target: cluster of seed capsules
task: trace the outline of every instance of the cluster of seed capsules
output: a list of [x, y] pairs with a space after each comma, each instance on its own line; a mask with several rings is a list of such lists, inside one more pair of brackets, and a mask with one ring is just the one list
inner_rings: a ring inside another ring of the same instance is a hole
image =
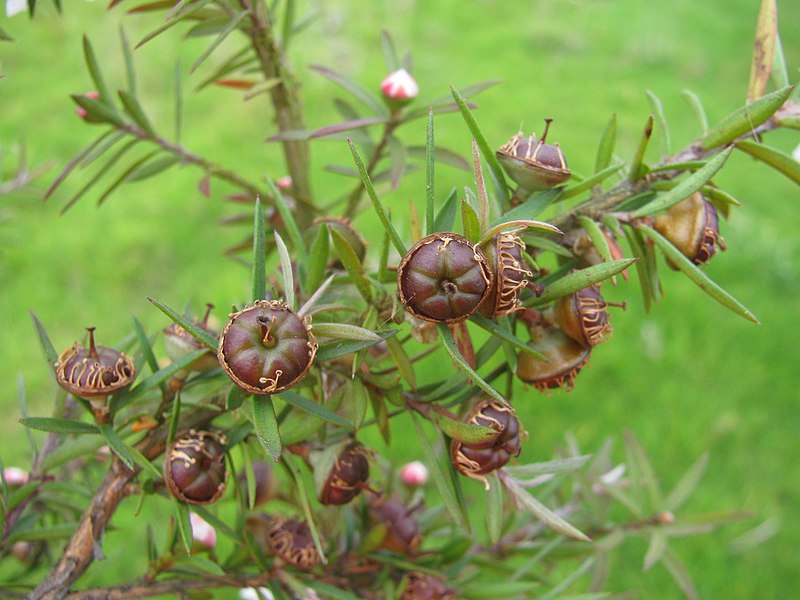
[[[481, 245], [453, 232], [436, 232], [418, 241], [401, 260], [397, 270], [398, 297], [410, 315], [428, 322], [456, 325], [478, 313], [489, 320], [513, 314], [528, 328], [531, 348], [547, 360], [523, 351], [518, 355], [516, 376], [543, 391], [559, 388], [571, 389], [580, 370], [586, 365], [593, 347], [609, 338], [611, 331], [607, 307], [596, 284], [559, 299], [543, 312], [522, 308], [521, 295], [525, 289], [537, 294], [542, 290], [534, 282], [538, 273], [525, 256], [528, 248], [516, 229], [502, 231]], [[291, 387], [308, 375], [318, 348], [310, 322], [279, 300], [261, 300], [231, 315], [219, 336], [218, 350], [197, 358], [185, 371], [202, 371], [220, 366], [236, 385], [253, 394], [277, 394]], [[422, 536], [412, 509], [396, 498], [383, 496], [368, 488], [371, 454], [361, 443], [350, 439], [304, 456], [315, 474], [318, 501], [326, 505], [345, 505], [363, 490], [369, 490], [368, 520], [386, 532], [376, 546], [413, 556]], [[193, 429], [178, 436], [165, 452], [163, 476], [167, 490], [182, 502], [206, 505], [220, 499], [226, 487], [226, 436], [218, 431]], [[55, 365], [56, 381], [70, 393], [89, 402], [99, 423], [108, 417], [107, 397], [129, 385], [136, 377], [135, 362], [123, 353], [96, 344], [90, 327], [88, 348], [76, 343], [61, 355]], [[473, 399], [463, 421], [493, 429], [497, 434], [480, 443], [453, 440], [449, 454], [456, 471], [486, 483], [486, 476], [519, 455], [524, 432], [510, 404], [481, 394]], [[518, 199], [565, 182], [571, 175], [560, 147], [546, 143], [547, 128], [542, 138], [516, 136], [496, 152], [500, 162], [519, 187], [513, 196]], [[698, 192], [650, 223], [696, 265], [706, 262], [724, 244], [719, 235], [717, 209]], [[265, 549], [285, 563], [304, 569], [314, 568], [321, 559], [307, 523], [290, 517], [260, 514], [248, 518], [248, 529]], [[456, 593], [435, 577], [414, 572], [408, 574], [403, 599], [454, 598]], [[164, 330], [165, 346], [172, 361], [206, 347], [177, 323]], [[568, 232], [561, 240], [585, 266], [601, 260], [587, 236], [577, 230]], [[612, 234], [604, 232], [613, 257], [623, 256]], [[194, 324], [216, 336], [207, 324], [210, 308], [203, 320]], [[345, 227], [344, 221], [329, 220], [328, 226]]]

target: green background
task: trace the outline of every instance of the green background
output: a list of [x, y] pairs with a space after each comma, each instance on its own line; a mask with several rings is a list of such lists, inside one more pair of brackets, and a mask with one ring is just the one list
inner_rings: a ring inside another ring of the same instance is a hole
[[[800, 559], [800, 510], [797, 312], [800, 277], [799, 194], [791, 181], [736, 153], [717, 181], [744, 203], [721, 228], [729, 249], [707, 267], [708, 274], [751, 309], [763, 322], [757, 327], [727, 312], [678, 274], [661, 268], [666, 297], [648, 316], [643, 310], [635, 278], [605, 292], [608, 300], [628, 300], [628, 311], [613, 313], [613, 340], [597, 349], [573, 392], [545, 396], [532, 391], [516, 403], [530, 436], [523, 459], [546, 460], [570, 431], [589, 452], [628, 428], [641, 438], [667, 490], [702, 452], [710, 452], [709, 470], [686, 511], [747, 510], [753, 518], [710, 535], [674, 541], [705, 598], [792, 597]], [[303, 85], [309, 127], [336, 122], [331, 100], [341, 95], [337, 87], [306, 69], [312, 63], [331, 67], [374, 89], [385, 74], [379, 43], [380, 30], [389, 29], [401, 51], [411, 50], [421, 102], [482, 79], [501, 78], [503, 83], [479, 96], [476, 115], [491, 144], [498, 146], [519, 129], [540, 131], [542, 117], [555, 117], [551, 140], [559, 141], [576, 173], [591, 173], [600, 134], [612, 112], [619, 118], [618, 154], [631, 156], [650, 108], [644, 92], [650, 89], [663, 100], [675, 151], [699, 135], [698, 127], [680, 92], [688, 87], [703, 99], [712, 124], [745, 101], [758, 3], [751, 0], [653, 3], [604, 0], [574, 0], [570, 2], [433, 1], [361, 2], [330, 1], [298, 3], [301, 14], [319, 10], [319, 20], [292, 44], [290, 54]], [[58, 348], [69, 346], [88, 324], [96, 326], [99, 342], [109, 344], [129, 333], [132, 314], [152, 330], [166, 325], [164, 317], [144, 300], [152, 295], [173, 306], [241, 303], [248, 293], [248, 271], [222, 253], [248, 235], [244, 227], [220, 227], [219, 221], [243, 210], [221, 198], [232, 190], [215, 182], [210, 199], [197, 192], [201, 172], [187, 167], [122, 189], [98, 210], [91, 193], [63, 217], [58, 210], [87, 179], [86, 173], [74, 175], [48, 204], [27, 193], [0, 198], [0, 396], [4, 464], [28, 464], [24, 429], [16, 423], [19, 381], [22, 377], [30, 415], [49, 414], [52, 384], [27, 313], [36, 310]], [[124, 86], [124, 67], [117, 34], [120, 21], [135, 42], [159, 22], [153, 15], [124, 17], [120, 7], [108, 12], [104, 2], [71, 2], [61, 17], [43, 2], [34, 22], [21, 15], [0, 23], [18, 41], [0, 45], [0, 146], [13, 164], [13, 142], [25, 142], [31, 163], [54, 165], [33, 187], [45, 189], [68, 160], [97, 134], [77, 118], [69, 95], [93, 88], [83, 65], [80, 34], [87, 33], [114, 88]], [[195, 95], [191, 88], [234, 46], [227, 44], [196, 74], [186, 79], [185, 147], [256, 179], [265, 172], [276, 178], [284, 174], [278, 147], [263, 142], [275, 129], [265, 95], [243, 103], [239, 92], [213, 87]], [[209, 40], [181, 42], [175, 31], [136, 50], [141, 99], [157, 127], [172, 135], [172, 72], [179, 56], [184, 73]], [[637, 590], [644, 597], [680, 597], [661, 567], [641, 573], [645, 542], [631, 541], [613, 556], [611, 591]], [[331, 163], [347, 165], [344, 141], [325, 141], [313, 146], [314, 187], [319, 198], [331, 201], [353, 184], [321, 169]], [[792, 80], [800, 63], [800, 4], [779, 1], [782, 37]], [[381, 190], [382, 197], [399, 216], [411, 201], [423, 210], [424, 176], [415, 172], [395, 191]], [[457, 114], [436, 119], [436, 141], [467, 156], [471, 138]], [[471, 183], [470, 175], [442, 166], [437, 172], [437, 194]], [[733, 541], [765, 522], [766, 540], [742, 553]], [[768, 142], [788, 152], [800, 142], [796, 131], [770, 134]], [[424, 143], [422, 122], [401, 133], [410, 144]], [[647, 159], [657, 161], [664, 137], [657, 131]], [[375, 232], [373, 216], [366, 214], [355, 222]], [[396, 216], [403, 238], [410, 239], [409, 225]]]

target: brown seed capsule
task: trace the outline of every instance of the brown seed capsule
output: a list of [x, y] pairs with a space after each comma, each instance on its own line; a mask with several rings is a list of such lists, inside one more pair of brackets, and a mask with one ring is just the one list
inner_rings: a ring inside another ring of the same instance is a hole
[[[713, 204], [704, 198], [699, 191], [672, 206], [665, 215], [658, 215], [655, 220], [655, 229], [671, 242], [676, 248], [696, 265], [706, 264], [716, 252], [717, 248], [726, 249], [725, 244], [719, 233], [719, 220], [717, 211]], [[676, 267], [670, 263], [671, 268]]]
[[407, 583], [400, 600], [457, 600], [456, 591], [449, 587], [442, 581], [438, 578], [431, 575], [419, 572], [411, 572], [407, 574]]
[[215, 502], [225, 490], [226, 468], [224, 445], [228, 442], [226, 436], [217, 432], [191, 430], [175, 440], [165, 453], [164, 480], [170, 492], [181, 501], [193, 504], [209, 504]]
[[531, 328], [531, 348], [546, 357], [546, 362], [529, 353], [521, 352], [518, 356], [517, 376], [523, 381], [533, 385], [541, 391], [563, 387], [569, 392], [574, 386], [574, 382], [578, 373], [588, 362], [592, 347], [584, 347], [559, 330], [536, 325]]
[[486, 482], [485, 475], [505, 465], [513, 457], [519, 456], [521, 449], [521, 431], [520, 424], [511, 406], [488, 397], [481, 400], [470, 410], [465, 421], [472, 424], [490, 427], [499, 432], [497, 437], [485, 443], [479, 444], [468, 444], [453, 439], [450, 450], [451, 460], [457, 471], [471, 478]]
[[320, 557], [309, 528], [306, 522], [283, 516], [277, 515], [269, 518], [266, 529], [266, 542], [274, 554], [286, 562], [302, 569], [311, 569], [319, 563]]
[[[558, 299], [555, 305], [555, 319], [562, 331], [571, 338], [583, 346], [594, 346], [608, 339], [613, 331], [610, 323], [607, 308], [610, 304], [604, 301], [600, 293], [598, 285], [593, 285]], [[624, 308], [624, 304], [615, 306], [620, 306]]]
[[319, 495], [320, 503], [328, 505], [343, 505], [348, 503], [362, 490], [364, 485], [369, 478], [369, 453], [363, 445], [355, 441], [346, 445], [338, 454], [331, 468]]
[[534, 134], [528, 137], [518, 134], [514, 136], [496, 152], [496, 156], [506, 172], [520, 187], [528, 193], [536, 191], [549, 189], [568, 180], [571, 174], [563, 154], [558, 144], [553, 145], [545, 143], [550, 124], [553, 119], [545, 119], [546, 125], [542, 137], [537, 141]]
[[405, 555], [412, 554], [421, 543], [421, 535], [418, 524], [413, 515], [414, 509], [410, 509], [399, 500], [391, 498], [382, 498], [371, 504], [370, 513], [373, 521], [386, 527], [386, 532], [380, 546], [390, 551]]
[[427, 321], [453, 323], [465, 320], [472, 314], [490, 292], [491, 270], [484, 254], [466, 238], [454, 233], [434, 233], [422, 239], [410, 249], [401, 262], [398, 271], [398, 287], [401, 301], [412, 315]]
[[[173, 324], [163, 330], [164, 343], [166, 352], [173, 362], [179, 360], [188, 354], [206, 348], [205, 344], [196, 339], [177, 323]], [[216, 355], [211, 349], [208, 352], [188, 365], [185, 370], [187, 371], [204, 372], [220, 365]], [[207, 308], [204, 318], [200, 321], [193, 319], [193, 323], [211, 334], [216, 338], [218, 334], [209, 328], [208, 321], [213, 304], [207, 304]]]
[[[252, 474], [254, 485], [254, 498], [252, 506], [258, 506], [278, 497], [280, 492], [279, 487], [279, 480], [268, 461], [254, 460], [251, 464]], [[242, 492], [246, 505], [250, 504], [247, 482], [247, 477], [244, 472], [240, 472], [238, 479], [238, 483]]]
[[94, 327], [87, 328], [89, 336], [89, 347], [85, 348], [77, 342], [70, 348], [63, 352], [54, 366], [56, 378], [59, 385], [74, 396], [89, 400], [94, 398], [105, 397], [129, 385], [136, 378], [136, 368], [133, 360], [125, 354], [104, 346], [96, 345], [94, 339]]
[[494, 274], [490, 292], [480, 306], [481, 313], [488, 318], [496, 318], [514, 312], [520, 308], [519, 294], [522, 289], [528, 286], [528, 278], [533, 277], [533, 273], [526, 268], [522, 255], [525, 245], [521, 238], [513, 230], [498, 234], [481, 247], [488, 259]]
[[311, 332], [311, 326], [281, 301], [258, 300], [254, 305], [231, 315], [221, 335], [217, 356], [222, 367], [234, 382], [245, 390], [257, 394], [271, 394], [280, 392], [294, 385], [304, 377], [310, 368], [317, 350], [317, 344]]

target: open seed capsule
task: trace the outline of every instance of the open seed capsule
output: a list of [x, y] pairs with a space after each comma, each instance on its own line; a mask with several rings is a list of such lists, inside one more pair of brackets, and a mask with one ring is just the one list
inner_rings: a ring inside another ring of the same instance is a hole
[[451, 446], [451, 460], [456, 470], [468, 477], [486, 482], [485, 475], [505, 465], [512, 456], [517, 457], [521, 450], [521, 431], [520, 424], [511, 406], [490, 398], [484, 398], [471, 409], [466, 419], [467, 423], [489, 427], [499, 432], [494, 439], [482, 444], [467, 444], [453, 439]]
[[699, 191], [672, 206], [665, 215], [658, 215], [655, 220], [655, 229], [671, 242], [676, 248], [696, 265], [702, 265], [709, 261], [716, 252], [718, 247], [725, 251], [726, 246], [719, 233], [719, 220], [717, 211], [714, 205], [703, 197]]
[[369, 455], [367, 449], [361, 444], [355, 441], [346, 445], [337, 455], [334, 463], [330, 468], [326, 479], [319, 494], [319, 499], [322, 504], [331, 505], [340, 505], [347, 504], [361, 491], [363, 486], [369, 478]]
[[574, 382], [578, 373], [588, 362], [592, 347], [585, 347], [566, 335], [558, 329], [546, 328], [542, 326], [533, 326], [531, 330], [531, 345], [533, 349], [546, 357], [546, 362], [529, 353], [522, 352], [518, 355], [517, 376], [523, 381], [533, 385], [541, 391], [563, 387], [569, 392], [574, 386]]
[[222, 434], [215, 432], [190, 430], [189, 432], [177, 438], [165, 453], [164, 480], [170, 492], [181, 501], [193, 504], [210, 504], [217, 500], [225, 490], [226, 468], [224, 446], [228, 439]]
[[497, 150], [496, 155], [501, 165], [509, 176], [522, 188], [527, 192], [531, 192], [549, 189], [568, 180], [571, 174], [563, 154], [558, 144], [553, 145], [545, 143], [550, 124], [553, 119], [545, 119], [546, 125], [542, 138], [537, 141], [534, 134], [528, 137], [518, 134], [512, 137], [507, 143]]
[[286, 562], [303, 569], [311, 569], [319, 563], [320, 557], [309, 528], [306, 522], [283, 516], [277, 515], [269, 518], [266, 529], [266, 541], [271, 550], [279, 557]]
[[223, 368], [235, 383], [247, 391], [257, 394], [271, 394], [280, 392], [294, 385], [306, 375], [316, 354], [317, 344], [306, 321], [295, 313], [282, 301], [258, 300], [254, 305], [231, 315], [221, 335], [217, 356]]
[[399, 600], [457, 600], [456, 591], [449, 587], [440, 579], [429, 574], [414, 571], [408, 573], [406, 586]]
[[453, 323], [465, 320], [473, 313], [490, 292], [491, 270], [484, 254], [466, 238], [454, 233], [434, 233], [422, 239], [410, 249], [401, 262], [398, 271], [398, 286], [401, 301], [409, 312], [418, 318], [429, 321]]
[[374, 522], [382, 524], [386, 527], [386, 532], [380, 546], [390, 551], [405, 555], [412, 554], [421, 543], [421, 535], [418, 524], [413, 515], [414, 510], [409, 508], [399, 500], [392, 498], [381, 498], [372, 504], [370, 508], [370, 514]]
[[607, 308], [609, 304], [604, 301], [600, 293], [598, 285], [593, 285], [566, 296], [559, 298], [555, 306], [555, 318], [562, 331], [571, 338], [583, 346], [594, 346], [608, 339], [613, 330], [610, 323]]
[[[180, 324], [174, 323], [163, 330], [164, 343], [167, 354], [173, 362], [178, 360], [190, 353], [206, 348], [204, 344], [191, 335]], [[214, 352], [210, 350], [186, 367], [186, 371], [202, 372], [217, 367], [219, 363]], [[193, 320], [194, 324], [217, 337], [217, 333], [211, 330], [208, 325], [208, 321], [213, 304], [208, 304], [206, 313], [202, 320]]]
[[481, 248], [492, 266], [494, 276], [490, 292], [480, 307], [481, 314], [489, 318], [495, 318], [514, 312], [520, 308], [519, 294], [521, 290], [528, 285], [528, 278], [533, 277], [533, 273], [526, 268], [522, 255], [525, 245], [521, 238], [515, 233], [509, 231], [500, 233], [484, 244]]

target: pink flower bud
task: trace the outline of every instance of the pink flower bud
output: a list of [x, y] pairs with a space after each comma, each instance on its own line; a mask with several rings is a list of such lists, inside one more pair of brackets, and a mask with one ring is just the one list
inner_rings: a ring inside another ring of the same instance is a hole
[[217, 541], [217, 536], [215, 528], [195, 513], [191, 511], [190, 517], [193, 539], [206, 548], [215, 548]]
[[421, 461], [414, 461], [404, 465], [400, 470], [400, 478], [403, 483], [408, 486], [420, 486], [426, 483], [429, 475], [427, 467]]
[[292, 177], [287, 175], [278, 179], [275, 183], [278, 189], [282, 191], [287, 191], [291, 189], [292, 185]]
[[[85, 120], [89, 120], [89, 115], [85, 109], [79, 106], [75, 109], [77, 113], [80, 118]], [[99, 100], [100, 96], [99, 92], [95, 91], [90, 91], [86, 93], [85, 92], [84, 96], [93, 100]]]
[[24, 470], [20, 468], [11, 466], [13, 467], [8, 467], [3, 470], [3, 475], [7, 485], [10, 486], [20, 486], [26, 484], [29, 480], [29, 474]]
[[382, 94], [388, 101], [405, 102], [409, 101], [417, 96], [419, 92], [418, 85], [412, 76], [404, 69], [400, 69], [391, 73], [382, 81], [381, 88]]

